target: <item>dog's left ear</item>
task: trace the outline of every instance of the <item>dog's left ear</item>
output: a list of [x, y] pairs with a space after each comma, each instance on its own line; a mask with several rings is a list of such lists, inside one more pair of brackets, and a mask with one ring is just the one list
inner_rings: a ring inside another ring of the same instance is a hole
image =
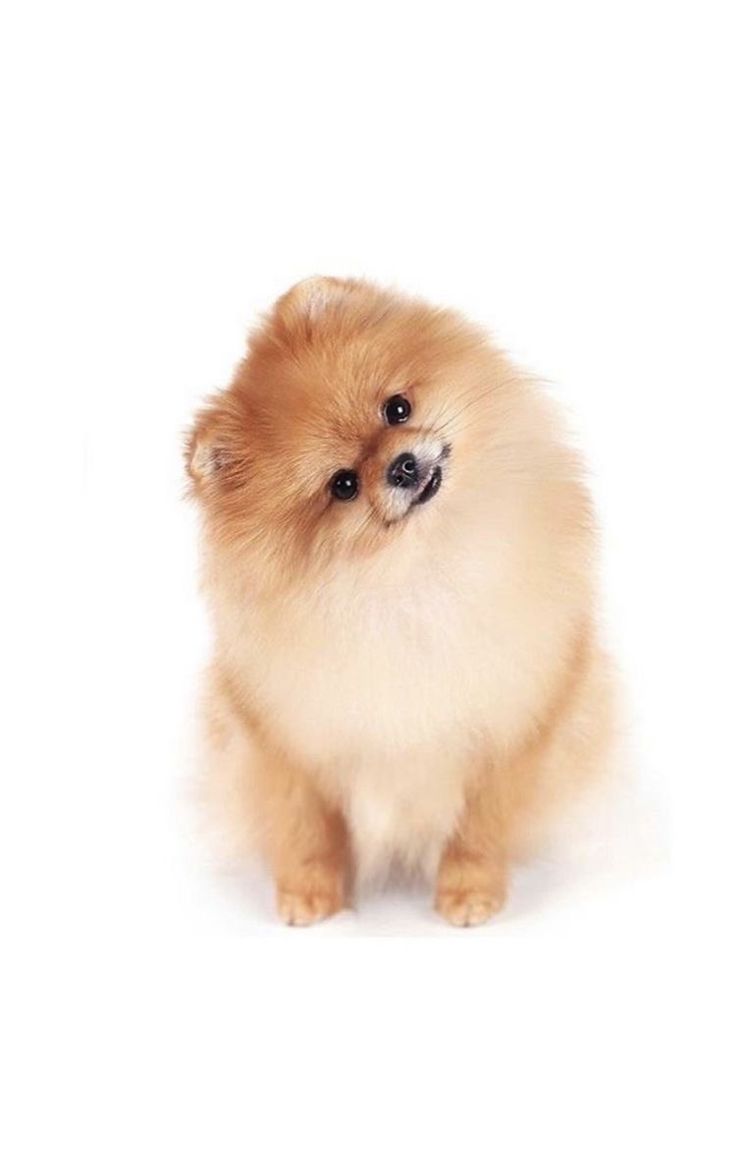
[[309, 337], [315, 324], [325, 316], [338, 311], [350, 296], [353, 290], [353, 282], [329, 276], [314, 276], [297, 283], [276, 302], [273, 315], [274, 322], [289, 336]]

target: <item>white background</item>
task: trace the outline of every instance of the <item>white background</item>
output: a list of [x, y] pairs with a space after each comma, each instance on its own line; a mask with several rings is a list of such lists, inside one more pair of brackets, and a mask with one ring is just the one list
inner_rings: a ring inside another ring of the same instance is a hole
[[[3, 125], [3, 631], [7, 678], [3, 731], [3, 876], [7, 897], [4, 1149], [14, 1152], [473, 1151], [731, 1151], [726, 1105], [733, 1040], [730, 854], [734, 806], [733, 431], [734, 404], [733, 41], [728, 3], [445, 3], [7, 4], [0, 37]], [[253, 317], [296, 279], [318, 272], [370, 276], [463, 309], [552, 384], [573, 413], [588, 456], [603, 524], [606, 617], [633, 707], [627, 789], [576, 859], [562, 854], [520, 872], [508, 911], [485, 929], [455, 932], [434, 919], [427, 894], [390, 894], [309, 932], [278, 927], [260, 875], [217, 876], [200, 847], [187, 801], [192, 704], [208, 633], [196, 590], [195, 516], [182, 501], [181, 435], [198, 400], [227, 380]], [[668, 865], [670, 815], [676, 816], [676, 869]]]

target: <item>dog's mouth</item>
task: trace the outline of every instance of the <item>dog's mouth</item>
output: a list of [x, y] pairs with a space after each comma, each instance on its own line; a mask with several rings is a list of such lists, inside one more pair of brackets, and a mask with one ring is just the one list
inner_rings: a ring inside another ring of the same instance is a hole
[[438, 465], [431, 472], [428, 479], [415, 499], [411, 503], [412, 506], [421, 505], [430, 501], [435, 495], [441, 487], [443, 475], [442, 468]]

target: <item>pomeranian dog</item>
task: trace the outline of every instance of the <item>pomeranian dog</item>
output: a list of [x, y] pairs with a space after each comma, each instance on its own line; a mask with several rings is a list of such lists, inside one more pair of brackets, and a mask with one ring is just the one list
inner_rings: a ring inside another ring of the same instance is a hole
[[188, 473], [202, 515], [204, 588], [213, 617], [216, 647], [206, 695], [209, 767], [230, 822], [254, 840], [274, 874], [279, 915], [287, 924], [306, 925], [342, 910], [358, 878], [387, 874], [393, 865], [433, 873], [436, 911], [458, 927], [482, 923], [504, 905], [510, 863], [597, 771], [608, 744], [611, 713], [610, 677], [595, 625], [594, 522], [577, 455], [570, 449], [552, 401], [477, 329], [455, 314], [359, 281], [325, 277], [301, 282], [282, 297], [256, 332], [229, 388], [215, 395], [198, 415], [187, 445]]

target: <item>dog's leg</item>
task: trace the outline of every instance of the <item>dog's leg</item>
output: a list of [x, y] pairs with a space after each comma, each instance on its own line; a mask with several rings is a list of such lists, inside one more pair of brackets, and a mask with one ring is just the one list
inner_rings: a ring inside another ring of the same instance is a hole
[[348, 876], [348, 842], [345, 824], [341, 814], [328, 806], [315, 787], [303, 773], [271, 761], [260, 783], [261, 826], [267, 855], [275, 877], [278, 914], [288, 925], [308, 925], [338, 912], [346, 905]]
[[456, 830], [444, 848], [438, 871], [435, 907], [446, 920], [457, 926], [473, 926], [484, 922], [504, 905], [507, 886], [507, 866], [503, 814], [492, 779], [490, 775], [470, 791]]

